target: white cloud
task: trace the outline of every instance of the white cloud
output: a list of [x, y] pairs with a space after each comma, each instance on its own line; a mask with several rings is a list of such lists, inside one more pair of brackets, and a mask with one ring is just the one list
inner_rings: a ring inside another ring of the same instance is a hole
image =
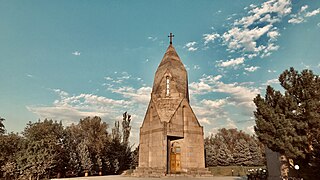
[[221, 36], [217, 33], [213, 33], [211, 34], [204, 34], [203, 37], [204, 41], [205, 40], [204, 44], [206, 45], [207, 44], [210, 42], [214, 42], [215, 40], [216, 39], [220, 37]]
[[80, 56], [82, 54], [78, 51], [73, 52], [71, 53], [76, 56]]
[[207, 117], [202, 117], [204, 118], [198, 118], [198, 121], [202, 124], [203, 123], [207, 124], [211, 124], [211, 123]]
[[187, 48], [188, 51], [195, 51], [199, 48], [195, 47], [195, 46], [197, 43], [193, 41], [194, 42], [189, 42], [185, 44], [184, 48]]
[[199, 65], [195, 65], [194, 64], [193, 69], [198, 70], [200, 69], [200, 66]]
[[207, 84], [203, 82], [200, 82], [198, 83], [193, 82], [189, 84], [190, 90], [190, 94], [204, 94], [206, 92], [211, 90], [211, 87]]
[[59, 89], [51, 89], [60, 96], [54, 101], [52, 105], [47, 106], [39, 105], [28, 106], [26, 107], [29, 111], [34, 113], [38, 115], [39, 117], [44, 118], [50, 118], [58, 120], [62, 120], [65, 125], [70, 125], [70, 123], [77, 122], [81, 118], [88, 116], [99, 116], [103, 118], [108, 118], [113, 119], [115, 114], [119, 114], [123, 111], [124, 113], [124, 108], [128, 107], [129, 104], [133, 104], [131, 102], [123, 100], [117, 100], [91, 94], [83, 94], [70, 96], [67, 92]]
[[53, 91], [59, 95], [59, 96], [64, 97], [68, 96], [69, 94], [66, 92], [60, 89], [52, 89], [52, 91]]
[[261, 67], [255, 66], [250, 66], [252, 67], [244, 68], [246, 71], [253, 72], [259, 69]]
[[274, 70], [270, 70], [269, 68], [268, 72], [271, 73], [276, 73], [278, 71]]
[[308, 7], [308, 5], [305, 5], [301, 7], [300, 12], [304, 12]]
[[[276, 23], [281, 21], [283, 17], [288, 16], [291, 12], [292, 7], [291, 0], [268, 0], [260, 5], [251, 5], [244, 9], [248, 11], [247, 15], [241, 18], [235, 20], [231, 26], [232, 27], [222, 34], [221, 37], [223, 44], [227, 46], [229, 53], [234, 53], [241, 54], [242, 57], [246, 57], [250, 59], [259, 56], [263, 58], [271, 55], [273, 51], [279, 50], [276, 48], [271, 48], [270, 43], [276, 42], [280, 34]], [[272, 47], [278, 47], [276, 44], [272, 44]]]
[[232, 102], [237, 105], [243, 105], [243, 107], [248, 107], [251, 111], [254, 106], [253, 101], [252, 101], [255, 96], [260, 93], [259, 89], [257, 88], [249, 88], [245, 86], [242, 86], [237, 83], [231, 83], [227, 84], [222, 82], [220, 80], [222, 76], [221, 75], [215, 76], [211, 76], [203, 75], [205, 76], [198, 81], [200, 82], [193, 82], [189, 85], [192, 93], [189, 94], [205, 94], [213, 92], [218, 92], [223, 93], [231, 97], [229, 99], [228, 97], [228, 102]]
[[149, 35], [148, 40], [155, 41], [159, 38], [155, 37], [150, 36]]
[[264, 45], [262, 49], [261, 58], [262, 58], [270, 56], [272, 52], [278, 50], [280, 46], [276, 45], [273, 43], [269, 43], [266, 48]]
[[31, 78], [35, 77], [31, 74], [26, 74], [27, 77]]
[[228, 48], [232, 50], [240, 50], [252, 52], [258, 51], [257, 46], [257, 42], [256, 42], [260, 37], [268, 32], [273, 26], [270, 24], [260, 28], [256, 27], [252, 29], [246, 29], [248, 28], [243, 29], [236, 27], [234, 27], [228, 31], [223, 34], [223, 39]]
[[205, 99], [201, 101], [202, 104], [210, 108], [211, 109], [215, 109], [220, 108], [225, 105], [227, 104], [228, 100], [229, 99], [223, 99], [213, 100], [209, 100]]
[[105, 77], [103, 78], [109, 81], [112, 81], [114, 79], [112, 77], [106, 76], [108, 77]]
[[[291, 13], [291, 0], [269, 0], [265, 2], [260, 6], [250, 6], [251, 10], [249, 11], [249, 15], [239, 20], [235, 21], [234, 25], [242, 25], [246, 28], [250, 26], [256, 22], [256, 21], [260, 20], [263, 15], [265, 15], [264, 17], [269, 14], [270, 16], [270, 18], [265, 18], [266, 20], [271, 18], [272, 13], [277, 15], [273, 18], [277, 19], [287, 15], [290, 13]], [[277, 21], [272, 22], [273, 23]]]
[[314, 16], [320, 13], [320, 8], [319, 8], [315, 10], [310, 12], [307, 12], [305, 16], [308, 17]]
[[133, 87], [121, 87], [117, 89], [110, 89], [112, 92], [117, 93], [122, 95], [123, 97], [128, 98], [135, 103], [140, 103], [145, 105], [149, 102], [150, 98], [150, 96], [152, 89], [151, 87], [142, 87], [138, 89], [134, 89]]
[[[93, 94], [88, 94], [84, 93], [77, 95], [72, 95], [60, 89], [48, 89], [58, 95], [58, 98], [50, 105], [34, 105], [26, 106], [27, 109], [37, 115], [41, 118], [51, 118], [57, 120], [62, 120], [64, 125], [69, 125], [72, 123], [77, 123], [79, 119], [83, 118], [87, 116], [99, 116], [105, 121], [109, 124], [113, 124], [114, 120], [121, 120], [121, 116], [123, 112], [127, 111], [131, 114], [133, 114], [133, 129], [138, 131], [144, 116], [145, 110], [150, 99], [151, 87], [146, 87], [146, 86], [138, 88], [128, 87], [126, 86], [117, 88], [113, 86], [109, 86], [107, 90], [115, 93], [121, 97], [117, 98], [110, 98]], [[136, 143], [138, 141], [136, 137], [129, 137]], [[126, 73], [121, 73], [121, 75], [126, 75]]]
[[252, 126], [248, 126], [246, 129], [246, 131], [250, 133], [250, 134], [254, 134], [255, 133], [254, 128], [255, 125], [250, 125]]
[[266, 85], [279, 84], [280, 83], [278, 79], [274, 78], [276, 79], [271, 79], [261, 85]]
[[292, 18], [288, 20], [288, 23], [295, 24], [299, 24], [305, 22], [306, 22], [306, 18], [308, 18], [316, 15], [320, 13], [320, 8], [317, 9], [312, 11], [307, 12], [306, 10], [308, 9], [308, 5], [304, 5], [306, 6], [302, 6], [299, 12], [296, 14], [291, 15]]
[[272, 41], [276, 41], [277, 39], [280, 35], [280, 33], [279, 32], [275, 30], [276, 31], [271, 31], [267, 33], [267, 35], [270, 39]]
[[235, 66], [241, 64], [243, 64], [245, 60], [245, 59], [244, 57], [240, 57], [240, 58], [231, 59], [226, 61], [222, 61], [219, 65], [219, 66], [224, 67]]
[[295, 24], [299, 24], [305, 21], [304, 20], [302, 17], [298, 17], [296, 18], [292, 18], [288, 20], [288, 23]]

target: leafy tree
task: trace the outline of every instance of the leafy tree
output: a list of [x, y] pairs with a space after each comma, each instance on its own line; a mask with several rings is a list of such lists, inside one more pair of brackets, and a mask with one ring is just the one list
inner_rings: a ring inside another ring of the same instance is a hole
[[265, 98], [263, 98], [259, 94], [254, 100], [254, 102], [257, 107], [256, 111], [254, 112], [256, 120], [255, 130], [258, 138], [272, 150], [280, 153], [284, 155], [289, 159], [293, 159], [295, 163], [300, 165], [300, 172], [310, 172], [305, 174], [320, 175], [319, 160], [320, 124], [320, 80], [319, 76], [314, 74], [311, 70], [304, 70], [300, 73], [292, 68], [290, 70], [286, 70], [280, 75], [279, 80], [281, 85], [284, 89], [284, 93], [274, 90], [271, 86], [267, 86]]
[[17, 134], [13, 133], [11, 133], [9, 134], [0, 136], [0, 145], [1, 143], [0, 150], [0, 166], [4, 165], [7, 162], [13, 162], [16, 158], [17, 153], [21, 148], [22, 150], [22, 145], [24, 140], [22, 137]]
[[8, 179], [17, 179], [17, 177], [19, 173], [17, 167], [16, 160], [19, 156], [19, 152], [22, 148], [23, 140], [23, 138], [17, 134], [12, 133], [4, 135], [0, 135], [0, 177], [3, 176], [7, 178]]
[[68, 166], [66, 166], [69, 173], [67, 174], [73, 176], [78, 176], [81, 171], [81, 162], [80, 162], [81, 160], [79, 154], [78, 156], [78, 152], [76, 148], [74, 151], [69, 151], [68, 158]]
[[80, 160], [81, 165], [82, 169], [86, 172], [84, 173], [88, 173], [90, 172], [93, 165], [88, 148], [86, 141], [85, 140], [83, 141], [79, 144], [78, 149]]
[[5, 121], [5, 119], [1, 117], [0, 118], [0, 135], [4, 134], [5, 132], [5, 125], [4, 127], [3, 121]]
[[108, 157], [108, 162], [110, 169], [109, 168], [109, 173], [116, 174], [120, 173], [122, 171], [130, 168], [131, 160], [131, 148], [127, 142], [120, 141], [122, 140], [123, 134], [121, 134], [120, 127], [120, 123], [116, 120], [114, 127], [113, 129], [112, 127], [112, 138], [107, 151]]
[[91, 171], [92, 175], [100, 171], [106, 160], [108, 155], [107, 150], [110, 143], [110, 138], [107, 131], [108, 125], [102, 121], [100, 117], [94, 116], [96, 117], [87, 117], [83, 119], [76, 125], [72, 125], [66, 128], [66, 141], [65, 143], [68, 150], [68, 157], [70, 164], [67, 168], [68, 174], [75, 175], [79, 174], [81, 165], [79, 163], [84, 156], [84, 150], [80, 151], [81, 149], [77, 148], [84, 140], [89, 153], [89, 157], [93, 167], [85, 170]]
[[45, 119], [42, 123], [39, 119], [39, 121], [35, 123], [29, 122], [23, 133], [25, 139], [25, 146], [21, 152], [17, 162], [19, 169], [25, 174], [27, 174], [32, 177], [36, 177], [37, 179], [44, 178], [48, 178], [52, 175], [56, 175], [62, 171], [63, 167], [63, 158], [62, 160], [64, 150], [62, 145], [63, 133], [63, 127], [61, 122], [59, 123], [55, 121]]
[[133, 152], [131, 154], [131, 159], [132, 159], [131, 163], [130, 168], [133, 169], [137, 168], [139, 164], [139, 146], [137, 146]]
[[18, 174], [18, 170], [17, 165], [15, 162], [7, 162], [6, 164], [1, 167], [1, 169], [4, 173], [3, 177], [5, 177], [5, 179], [17, 179]]
[[123, 115], [122, 127], [123, 135], [123, 142], [124, 144], [128, 144], [129, 143], [129, 139], [131, 128], [130, 124], [131, 120], [131, 115], [129, 115], [126, 111]]
[[96, 117], [87, 117], [83, 119], [81, 119], [78, 125], [78, 129], [79, 128], [81, 133], [81, 137], [87, 140], [87, 144], [91, 155], [94, 157], [97, 155], [101, 155], [105, 147], [108, 140], [108, 134], [107, 130], [108, 126], [105, 122], [102, 121], [100, 117], [94, 116]]
[[[97, 173], [102, 174], [103, 169], [108, 172], [113, 174], [117, 174], [135, 165], [132, 160], [138, 153], [137, 148], [134, 154], [131, 151], [131, 147], [129, 143], [129, 139], [131, 128], [130, 124], [131, 118], [130, 114], [124, 113], [123, 116], [122, 127], [120, 127], [120, 123], [116, 122], [111, 134], [109, 135], [107, 130], [108, 126], [100, 117], [87, 117], [80, 120], [78, 124], [73, 124], [65, 129], [62, 125], [62, 123], [46, 119], [43, 121], [29, 122], [23, 132], [23, 137], [13, 133], [7, 134], [0, 133], [0, 177], [3, 176], [8, 179], [48, 179], [52, 177], [71, 176], [78, 176], [84, 171], [93, 174]], [[1, 125], [4, 119], [1, 118]]]
[[78, 146], [81, 142], [83, 139], [81, 136], [81, 132], [79, 128], [76, 125], [72, 124], [72, 125], [66, 128], [65, 131], [64, 144], [64, 148], [66, 152], [66, 159], [67, 165], [65, 170], [66, 170], [67, 177], [68, 176], [78, 176], [81, 171], [81, 167], [80, 158], [78, 150]]

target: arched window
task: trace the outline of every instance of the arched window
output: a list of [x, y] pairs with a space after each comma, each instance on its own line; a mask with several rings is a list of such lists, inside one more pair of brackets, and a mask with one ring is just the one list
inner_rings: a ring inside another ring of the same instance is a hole
[[166, 78], [166, 96], [169, 96], [170, 94], [170, 80], [168, 75]]

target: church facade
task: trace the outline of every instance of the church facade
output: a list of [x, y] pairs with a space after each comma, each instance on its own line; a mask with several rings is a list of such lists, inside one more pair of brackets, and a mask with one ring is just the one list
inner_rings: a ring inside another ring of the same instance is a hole
[[161, 175], [181, 173], [192, 174], [208, 174], [208, 170], [205, 168], [204, 141], [203, 127], [199, 123], [189, 103], [188, 80], [187, 72], [175, 49], [172, 44], [172, 34], [170, 34], [170, 44], [166, 51], [162, 60], [155, 74], [152, 92], [150, 102], [147, 109], [143, 123], [140, 129], [139, 148], [139, 167], [135, 170], [135, 174], [157, 174]]

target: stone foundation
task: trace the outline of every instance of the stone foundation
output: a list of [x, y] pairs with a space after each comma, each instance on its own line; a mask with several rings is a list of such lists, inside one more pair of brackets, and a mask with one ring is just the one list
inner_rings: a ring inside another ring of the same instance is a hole
[[132, 176], [139, 177], [156, 177], [175, 176], [189, 176], [196, 177], [194, 176], [204, 177], [208, 177], [212, 176], [211, 171], [208, 170], [208, 168], [192, 168], [186, 169], [181, 172], [180, 172], [173, 174], [168, 174], [166, 173], [166, 169], [156, 168], [143, 168], [139, 167], [135, 169], [132, 175]]

